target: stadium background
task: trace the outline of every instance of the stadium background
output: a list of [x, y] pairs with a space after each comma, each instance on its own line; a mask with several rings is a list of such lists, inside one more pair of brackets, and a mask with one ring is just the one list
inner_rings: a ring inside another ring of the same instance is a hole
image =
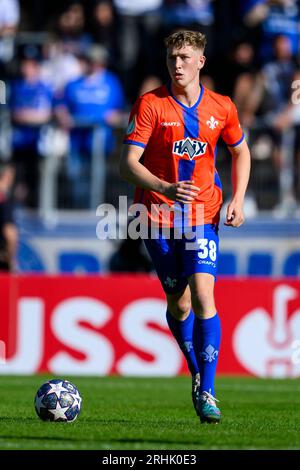
[[[221, 250], [218, 281], [216, 286], [217, 302], [223, 325], [223, 349], [218, 368], [219, 374], [237, 374], [287, 378], [300, 376], [299, 342], [300, 338], [300, 221], [299, 104], [292, 104], [293, 83], [299, 73], [300, 6], [298, 1], [211, 1], [200, 0], [94, 1], [76, 2], [4, 0], [0, 2], [0, 63], [2, 103], [0, 109], [0, 160], [16, 162], [17, 172], [12, 194], [19, 237], [14, 273], [1, 275], [0, 290], [2, 363], [0, 374], [31, 374], [42, 371], [54, 375], [104, 375], [171, 376], [187, 372], [181, 356], [166, 327], [164, 296], [141, 244], [112, 239], [100, 240], [95, 236], [99, 217], [96, 213], [97, 206], [105, 202], [117, 207], [118, 226], [123, 234], [126, 230], [126, 212], [119, 208], [119, 195], [126, 195], [132, 201], [132, 188], [118, 177], [118, 159], [129, 110], [137, 95], [167, 80], [164, 62], [163, 37], [180, 26], [204, 31], [208, 36], [207, 63], [202, 82], [209, 88], [232, 97], [236, 103], [252, 154], [252, 174], [245, 206], [246, 223], [237, 231], [221, 226]], [[77, 116], [72, 107], [72, 84], [92, 63], [108, 80], [94, 83], [104, 92], [100, 98], [92, 87], [89, 98], [97, 106], [101, 100], [101, 110], [85, 109]], [[225, 202], [230, 196], [230, 159], [227, 150], [220, 143], [217, 166], [223, 185]], [[89, 136], [82, 152], [80, 170], [73, 172], [78, 142], [83, 134]], [[25, 74], [35, 74], [32, 87], [27, 86]], [[72, 131], [66, 122], [66, 110], [74, 121]], [[41, 115], [38, 123], [32, 117], [32, 112]], [[24, 72], [24, 62], [32, 68]], [[28, 177], [25, 168], [33, 170]], [[119, 101], [112, 100], [118, 92]], [[28, 101], [19, 98], [24, 93]]]

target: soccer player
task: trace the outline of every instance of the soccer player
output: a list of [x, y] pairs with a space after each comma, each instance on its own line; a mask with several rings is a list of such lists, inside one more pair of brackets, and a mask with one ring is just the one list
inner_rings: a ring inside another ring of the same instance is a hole
[[[201, 32], [181, 31], [173, 34], [165, 40], [167, 51], [167, 66], [171, 79], [170, 83], [145, 94], [138, 99], [131, 113], [120, 164], [120, 175], [137, 187], [135, 201], [145, 204], [149, 213], [149, 225], [156, 216], [151, 209], [154, 204], [166, 204], [175, 210], [169, 220], [172, 227], [169, 238], [163, 234], [144, 240], [167, 298], [167, 322], [187, 361], [192, 377], [192, 396], [195, 409], [202, 422], [220, 422], [221, 414], [216, 404], [214, 382], [220, 346], [221, 329], [214, 299], [214, 286], [217, 268], [218, 246], [218, 227], [222, 202], [221, 182], [215, 168], [216, 146], [220, 137], [224, 140], [233, 158], [232, 184], [234, 193], [227, 209], [225, 225], [238, 227], [244, 222], [243, 203], [250, 172], [250, 154], [239, 122], [236, 108], [229, 97], [220, 95], [203, 87], [200, 82], [200, 72], [205, 63], [204, 53], [206, 38]], [[196, 246], [193, 250], [187, 248], [187, 240], [174, 235], [178, 223], [178, 205], [182, 210], [182, 214], [189, 211], [188, 220], [195, 234]], [[203, 217], [199, 225], [199, 212]]]

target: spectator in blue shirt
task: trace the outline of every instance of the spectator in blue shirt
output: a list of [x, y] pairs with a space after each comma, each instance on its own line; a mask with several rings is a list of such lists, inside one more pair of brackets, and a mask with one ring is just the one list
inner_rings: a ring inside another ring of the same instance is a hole
[[102, 46], [96, 45], [91, 47], [81, 59], [84, 74], [80, 78], [70, 82], [66, 85], [63, 96], [56, 107], [56, 115], [61, 126], [70, 131], [70, 141], [71, 147], [67, 162], [67, 173], [71, 187], [71, 205], [75, 208], [85, 208], [89, 206], [91, 166], [91, 159], [95, 141], [100, 135], [102, 139], [101, 144], [107, 157], [113, 149], [114, 145], [113, 127], [120, 125], [123, 120], [124, 98], [123, 90], [117, 76], [106, 69], [107, 51]]
[[52, 117], [53, 95], [51, 87], [40, 79], [40, 64], [36, 57], [24, 57], [21, 61], [20, 65], [21, 77], [15, 80], [11, 84], [9, 107], [10, 105], [13, 130], [13, 137], [12, 142], [13, 154], [13, 158], [16, 164], [16, 190], [17, 198], [23, 203], [31, 207], [36, 207], [38, 202], [39, 168], [40, 155], [39, 152], [39, 143], [42, 127], [50, 121]]
[[300, 0], [243, 0], [240, 5], [241, 9], [241, 14], [245, 23], [252, 31], [256, 31], [257, 35], [258, 54], [262, 64], [273, 59], [273, 43], [275, 38], [280, 35], [288, 37], [292, 47], [292, 53], [295, 57], [299, 52], [300, 36], [299, 24], [300, 20]]

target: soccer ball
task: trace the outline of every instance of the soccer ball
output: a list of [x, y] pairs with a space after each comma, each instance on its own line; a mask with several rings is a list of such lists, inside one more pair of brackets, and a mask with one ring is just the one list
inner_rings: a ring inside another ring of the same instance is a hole
[[43, 384], [37, 391], [34, 402], [37, 415], [44, 421], [54, 421], [71, 422], [75, 421], [79, 414], [81, 409], [82, 399], [77, 388], [73, 384], [66, 380], [54, 379]]

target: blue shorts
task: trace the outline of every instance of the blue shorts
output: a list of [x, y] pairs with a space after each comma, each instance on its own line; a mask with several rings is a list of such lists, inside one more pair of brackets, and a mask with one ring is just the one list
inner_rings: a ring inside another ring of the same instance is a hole
[[160, 233], [154, 238], [145, 239], [144, 241], [164, 290], [168, 294], [174, 294], [183, 290], [188, 284], [188, 277], [196, 273], [207, 273], [211, 274], [216, 278], [219, 247], [218, 226], [215, 224], [206, 224], [200, 227], [192, 227], [191, 231], [188, 237], [184, 235], [177, 240], [174, 236], [174, 228], [170, 232], [171, 236], [167, 237]]

